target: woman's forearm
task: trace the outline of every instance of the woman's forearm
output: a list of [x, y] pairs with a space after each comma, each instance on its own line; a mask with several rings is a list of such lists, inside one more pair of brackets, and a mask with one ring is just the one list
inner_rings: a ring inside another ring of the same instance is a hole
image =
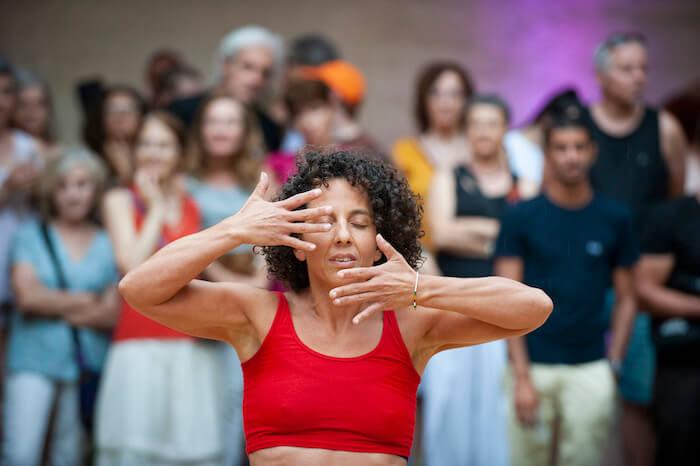
[[242, 242], [235, 233], [226, 229], [223, 225], [219, 224], [197, 233], [179, 239], [165, 246], [144, 262], [133, 269], [122, 279], [119, 285], [119, 291], [129, 303], [136, 307], [147, 307], [161, 304], [169, 300], [190, 282], [204, 272], [207, 267], [219, 257], [242, 244]]
[[454, 312], [509, 330], [520, 330], [533, 329], [541, 325], [548, 318], [553, 306], [552, 301], [543, 291], [512, 280], [500, 277], [464, 278], [421, 276], [419, 280], [417, 301], [421, 306]]
[[155, 206], [149, 209], [144, 219], [142, 227], [138, 232], [134, 243], [128, 251], [124, 251], [119, 255], [125, 258], [121, 261], [123, 272], [127, 272], [139, 265], [149, 258], [158, 247], [158, 243], [161, 237], [163, 225], [165, 220], [165, 206]]
[[488, 258], [491, 253], [493, 243], [498, 235], [499, 227], [499, 223], [492, 219], [477, 217], [462, 217], [451, 220], [438, 228], [437, 225], [433, 228], [433, 242], [436, 247], [454, 254], [477, 258]]

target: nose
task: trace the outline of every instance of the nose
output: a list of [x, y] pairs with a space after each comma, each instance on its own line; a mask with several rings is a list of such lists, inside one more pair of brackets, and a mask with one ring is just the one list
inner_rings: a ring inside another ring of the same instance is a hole
[[335, 238], [336, 244], [351, 244], [351, 235], [350, 231], [348, 227], [348, 222], [344, 220], [339, 220], [336, 225]]

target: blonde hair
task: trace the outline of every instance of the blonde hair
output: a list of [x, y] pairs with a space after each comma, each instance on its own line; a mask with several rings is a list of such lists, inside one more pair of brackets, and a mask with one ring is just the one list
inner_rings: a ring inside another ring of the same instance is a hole
[[56, 214], [53, 198], [64, 176], [74, 168], [81, 167], [87, 170], [95, 186], [95, 194], [90, 216], [96, 216], [98, 202], [105, 188], [107, 180], [107, 169], [103, 161], [92, 152], [83, 147], [73, 147], [64, 150], [59, 157], [49, 162], [41, 176], [38, 188], [38, 200], [40, 212], [43, 218], [47, 220], [55, 216]]
[[185, 158], [186, 170], [194, 176], [201, 176], [204, 166], [204, 160], [207, 156], [202, 135], [204, 117], [210, 105], [215, 101], [223, 99], [230, 100], [239, 105], [243, 112], [243, 140], [240, 148], [231, 158], [231, 164], [230, 168], [235, 177], [244, 188], [253, 188], [258, 180], [262, 164], [262, 159], [264, 155], [262, 136], [256, 120], [254, 116], [247, 106], [228, 94], [212, 94], [204, 100], [198, 110], [192, 129], [189, 146]]

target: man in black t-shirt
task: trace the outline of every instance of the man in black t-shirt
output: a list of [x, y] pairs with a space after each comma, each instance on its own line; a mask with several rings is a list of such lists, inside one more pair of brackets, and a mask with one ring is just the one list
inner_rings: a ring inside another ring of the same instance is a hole
[[659, 206], [650, 213], [642, 244], [643, 255], [637, 273], [637, 291], [643, 303], [653, 316], [653, 338], [657, 351], [657, 367], [652, 405], [652, 413], [657, 439], [656, 464], [660, 466], [670, 465], [679, 466], [700, 464], [700, 192], [692, 196], [683, 197]]
[[[620, 366], [634, 315], [635, 301], [631, 267], [636, 263], [638, 252], [630, 212], [624, 205], [593, 192], [587, 175], [595, 157], [595, 146], [589, 129], [582, 120], [555, 120], [545, 131], [545, 156], [549, 177], [546, 193], [514, 207], [504, 215], [496, 248], [495, 273], [543, 289], [554, 301], [554, 309], [546, 324], [524, 337], [509, 340], [512, 373], [509, 382], [512, 397], [510, 423], [513, 466], [548, 465], [553, 447], [556, 419], [560, 422], [556, 447], [557, 464], [572, 466], [598, 466], [614, 413], [615, 383], [613, 369]], [[606, 351], [605, 336], [609, 326], [604, 304], [609, 287], [614, 285], [616, 296], [611, 345]]]

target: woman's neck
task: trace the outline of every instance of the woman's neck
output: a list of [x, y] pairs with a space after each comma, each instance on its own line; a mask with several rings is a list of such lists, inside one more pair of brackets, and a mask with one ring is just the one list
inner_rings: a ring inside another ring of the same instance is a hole
[[60, 216], [54, 218], [51, 222], [56, 229], [67, 230], [90, 230], [94, 228], [94, 225], [90, 221], [86, 219], [82, 219], [78, 220], [65, 218]]
[[472, 160], [472, 166], [478, 171], [484, 174], [493, 174], [501, 172], [505, 167], [504, 158], [500, 152], [498, 153], [485, 155], [480, 155], [474, 154]]
[[463, 136], [463, 133], [455, 127], [445, 127], [443, 128], [432, 128], [428, 130], [425, 134], [426, 138], [437, 140], [443, 142], [453, 142]]
[[310, 309], [315, 318], [320, 321], [332, 331], [335, 333], [340, 333], [354, 325], [352, 322], [353, 317], [359, 313], [361, 308], [361, 305], [342, 306], [334, 305], [329, 295], [330, 292], [335, 286], [324, 285], [320, 283], [315, 283], [313, 279], [306, 293]]
[[205, 164], [202, 173], [202, 178], [206, 180], [217, 184], [230, 185], [237, 185], [238, 183], [236, 177], [231, 168], [231, 164], [230, 157], [215, 157], [207, 156], [205, 159]]

